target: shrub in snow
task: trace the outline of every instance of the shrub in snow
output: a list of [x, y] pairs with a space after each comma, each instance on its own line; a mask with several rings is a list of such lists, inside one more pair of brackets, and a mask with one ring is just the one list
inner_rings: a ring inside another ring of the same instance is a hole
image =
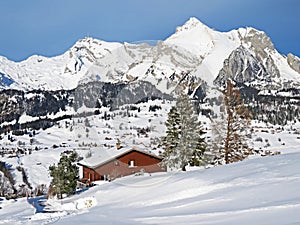
[[90, 151], [88, 151], [85, 156], [85, 158], [90, 158], [92, 156], [92, 152]]
[[75, 202], [76, 208], [77, 209], [87, 209], [93, 207], [97, 205], [97, 202], [95, 198], [91, 197], [87, 197], [87, 198], [80, 199]]
[[10, 169], [9, 171], [8, 165], [4, 162], [0, 162], [0, 171], [2, 171], [5, 177], [8, 178], [9, 181], [12, 186], [13, 187], [15, 183], [15, 181], [12, 175]]
[[46, 194], [48, 190], [46, 185], [45, 184], [41, 184], [39, 185], [35, 188], [33, 192], [34, 196], [39, 196], [44, 195]]
[[260, 137], [258, 137], [254, 140], [257, 142], [263, 142], [263, 139]]

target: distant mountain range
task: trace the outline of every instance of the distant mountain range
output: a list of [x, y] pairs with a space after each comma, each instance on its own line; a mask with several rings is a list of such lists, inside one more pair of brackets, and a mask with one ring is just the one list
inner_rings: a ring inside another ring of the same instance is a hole
[[[270, 104], [270, 98], [276, 99], [271, 101], [274, 105], [278, 104], [298, 114], [300, 94], [300, 59], [292, 54], [284, 55], [278, 53], [269, 37], [262, 31], [251, 28], [241, 28], [227, 32], [218, 32], [208, 27], [195, 18], [190, 18], [184, 25], [177, 27], [175, 33], [163, 41], [158, 41], [156, 45], [145, 43], [134, 44], [126, 43], [112, 43], [90, 38], [86, 38], [78, 41], [68, 51], [61, 55], [49, 58], [35, 55], [21, 62], [14, 62], [0, 56], [0, 89], [2, 89], [0, 102], [1, 118], [0, 125], [6, 124], [18, 123], [21, 116], [28, 115], [35, 117], [47, 116], [66, 110], [69, 106], [75, 110], [83, 106], [93, 108], [103, 105], [111, 107], [118, 107], [124, 104], [134, 104], [145, 99], [160, 98], [171, 99], [179, 93], [183, 91], [201, 102], [216, 97], [216, 90], [221, 88], [225, 85], [225, 81], [230, 77], [241, 89], [251, 108], [257, 102], [264, 104], [258, 108], [266, 113], [276, 113]], [[47, 105], [51, 105], [51, 109], [44, 110]], [[277, 111], [282, 112], [281, 107], [276, 107]]]
[[90, 38], [80, 40], [70, 49], [62, 55], [50, 58], [34, 55], [21, 62], [14, 62], [0, 56], [0, 88], [5, 89], [34, 90], [47, 90], [74, 89], [80, 84], [97, 81], [117, 83], [122, 82], [133, 82], [137, 80], [149, 81], [165, 93], [173, 93], [183, 80], [193, 81], [193, 88], [198, 86], [205, 81], [209, 86], [220, 85], [225, 78], [229, 77], [246, 85], [264, 90], [298, 87], [300, 83], [300, 59], [292, 54], [285, 56], [278, 53], [270, 39], [264, 32], [251, 28], [242, 28], [228, 32], [218, 32], [208, 27], [195, 18], [191, 18], [182, 26], [177, 28], [175, 33], [165, 40], [158, 42], [156, 46], [146, 44], [112, 43]]

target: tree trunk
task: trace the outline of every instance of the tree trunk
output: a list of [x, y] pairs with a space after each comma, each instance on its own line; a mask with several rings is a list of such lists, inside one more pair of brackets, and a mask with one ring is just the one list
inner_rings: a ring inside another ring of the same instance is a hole
[[233, 115], [232, 109], [233, 110], [231, 103], [231, 99], [229, 98], [232, 98], [233, 94], [232, 88], [233, 88], [232, 84], [228, 79], [227, 84], [225, 98], [225, 104], [228, 117], [227, 118], [227, 130], [225, 142], [225, 163], [227, 164], [231, 163], [229, 161], [229, 157], [230, 149], [229, 144], [231, 136]]
[[230, 117], [233, 116], [229, 114], [228, 117], [227, 126], [227, 130], [225, 142], [225, 163], [228, 164], [229, 164], [229, 156], [230, 148], [229, 150], [230, 135], [231, 119]]

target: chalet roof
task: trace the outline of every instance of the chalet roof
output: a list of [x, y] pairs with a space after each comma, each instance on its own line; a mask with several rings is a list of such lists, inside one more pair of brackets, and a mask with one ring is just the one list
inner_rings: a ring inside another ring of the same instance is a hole
[[78, 164], [82, 166], [85, 166], [90, 168], [95, 169], [105, 164], [122, 156], [132, 151], [136, 151], [150, 156], [156, 158], [161, 159], [160, 157], [148, 151], [142, 150], [136, 147], [124, 147], [118, 150], [115, 148], [108, 149], [106, 148], [96, 148], [96, 147], [90, 149], [91, 153], [91, 156], [80, 161]]

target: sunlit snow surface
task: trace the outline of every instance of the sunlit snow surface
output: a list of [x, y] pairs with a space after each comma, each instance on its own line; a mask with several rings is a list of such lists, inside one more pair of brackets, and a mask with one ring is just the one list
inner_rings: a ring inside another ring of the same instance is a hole
[[52, 207], [58, 212], [50, 213], [40, 213], [34, 214], [34, 208], [23, 199], [5, 201], [1, 202], [0, 224], [45, 224], [49, 223], [62, 224], [164, 224], [264, 224], [299, 224], [300, 220], [300, 168], [299, 164], [300, 152], [274, 156], [250, 159], [243, 162], [217, 167], [186, 172], [155, 174], [122, 178], [109, 183], [103, 183], [82, 193], [55, 203]]

